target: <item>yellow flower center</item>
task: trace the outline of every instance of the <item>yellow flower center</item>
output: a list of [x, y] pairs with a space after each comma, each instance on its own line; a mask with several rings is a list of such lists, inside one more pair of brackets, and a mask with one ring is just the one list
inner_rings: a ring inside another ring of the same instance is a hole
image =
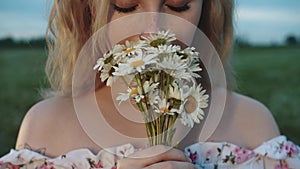
[[169, 113], [171, 111], [167, 108], [166, 107], [159, 109], [164, 113]]
[[197, 104], [197, 100], [192, 96], [188, 96], [187, 99], [186, 103], [185, 103], [184, 107], [187, 113], [191, 114], [192, 113], [196, 110], [197, 106], [196, 108]]
[[146, 63], [142, 60], [138, 60], [134, 61], [130, 63], [130, 67], [137, 67], [142, 66]]
[[154, 39], [151, 43], [150, 41], [150, 45], [154, 47], [158, 47], [160, 45], [165, 45], [167, 41], [166, 39], [160, 38], [155, 40]]
[[133, 88], [135, 89], [131, 90], [129, 94], [130, 96], [138, 94], [138, 89], [137, 88]]
[[135, 50], [135, 48], [129, 48], [124, 51], [127, 55], [128, 54]]

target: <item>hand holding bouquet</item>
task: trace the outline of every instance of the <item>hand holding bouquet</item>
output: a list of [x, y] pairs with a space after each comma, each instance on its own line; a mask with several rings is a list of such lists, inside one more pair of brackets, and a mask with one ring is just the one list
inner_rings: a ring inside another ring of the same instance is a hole
[[[106, 53], [103, 57], [99, 58], [94, 68], [100, 71], [100, 77], [102, 82], [106, 81], [106, 85], [111, 86], [114, 81], [118, 78], [122, 79], [128, 88], [126, 93], [122, 93], [116, 98], [121, 102], [130, 99], [137, 107], [142, 114], [145, 122], [147, 135], [151, 146], [161, 144], [171, 146], [173, 137], [176, 130], [173, 125], [178, 118], [186, 126], [193, 127], [195, 123], [199, 123], [204, 117], [204, 108], [208, 107], [208, 96], [202, 86], [196, 82], [195, 78], [200, 78], [199, 72], [202, 70], [199, 65], [199, 53], [192, 47], [188, 47], [182, 50], [180, 45], [171, 44], [176, 40], [175, 34], [166, 31], [161, 31], [156, 34], [152, 34], [148, 37], [142, 37], [140, 41], [136, 42], [132, 42], [126, 41], [124, 45], [116, 44], [112, 50]], [[132, 81], [126, 81], [126, 76], [132, 76]]]

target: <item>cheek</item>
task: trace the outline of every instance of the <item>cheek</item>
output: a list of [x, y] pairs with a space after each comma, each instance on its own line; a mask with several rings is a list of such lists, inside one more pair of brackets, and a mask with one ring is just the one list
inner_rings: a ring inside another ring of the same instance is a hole
[[108, 23], [112, 22], [112, 21], [117, 19], [120, 18], [117, 14], [117, 13], [113, 8], [112, 6], [109, 7], [108, 16]]
[[119, 14], [118, 12], [112, 11], [111, 13], [110, 11], [109, 18], [108, 22], [111, 22], [120, 18], [124, 16], [127, 16], [125, 15]]
[[190, 11], [183, 13], [172, 13], [172, 15], [176, 15], [178, 17], [182, 19], [182, 20], [175, 19], [173, 20], [169, 20], [168, 23], [168, 28], [170, 28], [176, 35], [179, 40], [184, 44], [188, 46], [191, 44], [194, 38], [196, 30], [198, 29], [198, 25], [200, 21], [201, 17], [202, 9], [202, 0], [200, 2], [200, 0], [191, 5]]
[[203, 1], [202, 0], [198, 0], [191, 6], [191, 10], [190, 14], [187, 15], [185, 19], [190, 22], [194, 25], [197, 26], [201, 18], [202, 8]]
[[200, 20], [201, 16], [201, 10], [200, 13], [197, 9], [197, 11], [192, 11], [189, 13], [181, 16], [179, 15], [177, 16], [191, 23], [196, 26], [197, 26]]

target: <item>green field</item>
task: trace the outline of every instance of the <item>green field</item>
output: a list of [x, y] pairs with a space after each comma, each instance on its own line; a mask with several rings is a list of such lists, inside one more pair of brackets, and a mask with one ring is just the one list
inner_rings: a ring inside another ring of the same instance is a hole
[[7, 152], [14, 147], [19, 127], [24, 116], [28, 109], [41, 98], [39, 94], [40, 89], [47, 84], [46, 79], [44, 73], [44, 67], [46, 59], [46, 51], [43, 49], [27, 49], [0, 49], [0, 80], [1, 78], [0, 87], [0, 156]]
[[299, 133], [300, 125], [300, 76], [300, 47], [294, 46], [295, 47], [253, 48], [242, 48], [235, 50], [234, 57], [234, 65], [236, 72], [238, 84], [238, 90], [239, 92], [254, 98], [265, 104], [272, 112], [278, 124], [282, 134], [287, 135], [289, 139], [299, 144], [300, 142], [300, 131]]
[[[300, 143], [300, 135], [298, 129], [300, 129], [300, 85], [300, 65], [300, 47], [295, 47], [249, 48], [239, 48], [234, 51], [234, 66], [236, 73], [239, 88], [237, 90], [242, 93], [258, 100], [265, 104], [273, 113], [276, 120], [283, 134], [287, 135], [290, 139], [298, 144]], [[39, 92], [41, 88], [48, 86], [45, 77], [43, 69], [45, 64], [46, 56], [46, 51], [43, 49], [35, 49], [31, 48], [27, 49], [0, 49], [0, 77], [1, 81], [0, 86], [0, 156], [6, 153], [14, 146], [21, 121], [28, 109], [35, 103], [41, 99]]]

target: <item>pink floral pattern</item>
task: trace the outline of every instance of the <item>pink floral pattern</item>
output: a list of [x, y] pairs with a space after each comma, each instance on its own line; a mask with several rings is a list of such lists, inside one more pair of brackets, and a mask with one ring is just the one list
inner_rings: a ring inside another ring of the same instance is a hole
[[[229, 162], [233, 164], [240, 164], [254, 157], [255, 155], [254, 151], [248, 150], [244, 148], [236, 146], [233, 147], [235, 147], [231, 152], [230, 150], [230, 154], [227, 154], [225, 158], [223, 160], [224, 163], [228, 163]], [[229, 146], [231, 145], [226, 145]]]
[[289, 165], [288, 164], [285, 160], [281, 160], [275, 165], [275, 169], [290, 169]]
[[[280, 136], [262, 144], [262, 145], [253, 150], [249, 150], [232, 144], [223, 142], [219, 143], [207, 142], [202, 142], [188, 146], [185, 150], [186, 155], [191, 159], [192, 163], [200, 169], [229, 169], [233, 168], [244, 169], [261, 169], [265, 168], [284, 169], [296, 169], [300, 168], [300, 148], [291, 142], [286, 140], [285, 136]], [[81, 169], [117, 169], [117, 160], [128, 157], [131, 154], [138, 150], [129, 144], [100, 151], [97, 155], [92, 154], [89, 150], [83, 149], [75, 150], [55, 158], [49, 158], [39, 153], [26, 149], [18, 151], [13, 150], [8, 154], [0, 158], [0, 168], [11, 169]]]
[[253, 150], [249, 150], [232, 144], [226, 143], [215, 143], [211, 142], [199, 143], [189, 146], [185, 150], [186, 155], [192, 159], [193, 163], [197, 166], [202, 169], [211, 168], [217, 169], [222, 168], [242, 168], [249, 169], [247, 168], [256, 169], [270, 168], [279, 169], [296, 169], [300, 168], [300, 148], [296, 145], [291, 142], [286, 140], [285, 136], [280, 136], [269, 141], [265, 143]]
[[134, 148], [131, 144], [127, 144], [122, 146], [113, 148], [109, 148], [101, 151], [96, 155], [92, 154], [89, 150], [85, 149], [81, 149], [72, 151], [64, 155], [54, 158], [49, 158], [41, 154], [35, 152], [31, 150], [25, 149], [19, 151], [13, 150], [8, 154], [0, 159], [0, 169], [4, 168], [7, 169], [117, 169], [117, 160], [121, 159], [134, 152]]

